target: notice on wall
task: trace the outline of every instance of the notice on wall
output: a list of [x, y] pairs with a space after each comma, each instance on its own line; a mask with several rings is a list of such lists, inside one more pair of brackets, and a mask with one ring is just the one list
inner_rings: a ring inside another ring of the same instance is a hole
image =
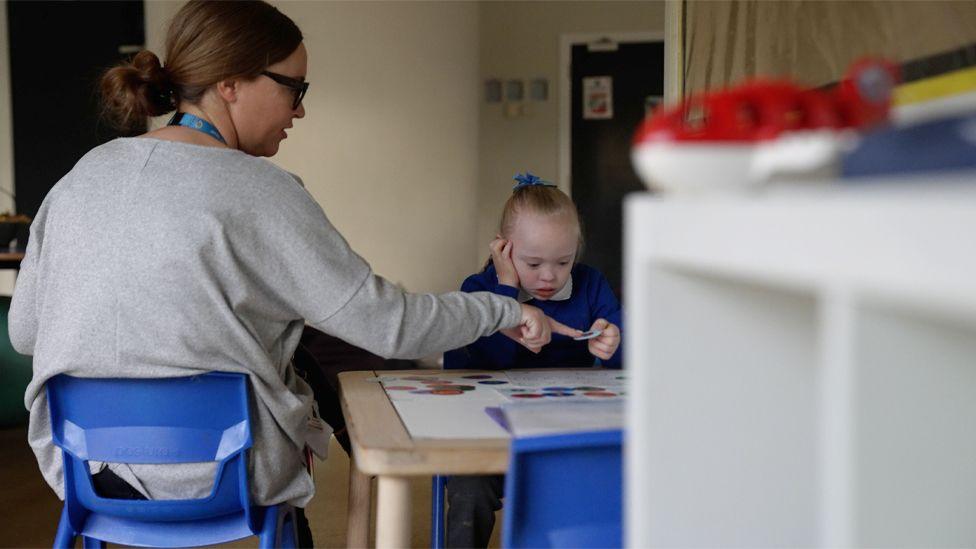
[[583, 120], [606, 119], [613, 119], [613, 113], [612, 76], [598, 76], [596, 77], [584, 77], [582, 81], [583, 99]]

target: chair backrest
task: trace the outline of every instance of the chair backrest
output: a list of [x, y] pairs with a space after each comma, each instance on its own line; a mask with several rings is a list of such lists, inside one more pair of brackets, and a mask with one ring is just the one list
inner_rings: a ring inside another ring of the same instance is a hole
[[[252, 444], [248, 406], [248, 379], [244, 374], [214, 372], [190, 377], [154, 379], [114, 379], [80, 378], [63, 375], [54, 376], [46, 382], [51, 417], [53, 442], [63, 450], [66, 507], [73, 526], [79, 527], [89, 511], [139, 520], [169, 521], [211, 518], [243, 511], [252, 525], [247, 478], [246, 451]], [[100, 497], [94, 490], [87, 464], [88, 460], [136, 464], [165, 464], [218, 461], [213, 491], [206, 498], [183, 500], [121, 500]]]
[[506, 479], [503, 547], [622, 547], [622, 430], [612, 430], [517, 438], [512, 439], [510, 465]]

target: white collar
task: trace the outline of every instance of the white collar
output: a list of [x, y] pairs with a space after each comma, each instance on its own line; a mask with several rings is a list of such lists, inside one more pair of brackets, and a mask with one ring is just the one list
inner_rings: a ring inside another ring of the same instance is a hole
[[[554, 295], [547, 300], [549, 301], [562, 301], [570, 299], [572, 292], [572, 276], [570, 276], [566, 284], [558, 291]], [[535, 298], [520, 287], [518, 291], [518, 295], [517, 299], [521, 304]]]

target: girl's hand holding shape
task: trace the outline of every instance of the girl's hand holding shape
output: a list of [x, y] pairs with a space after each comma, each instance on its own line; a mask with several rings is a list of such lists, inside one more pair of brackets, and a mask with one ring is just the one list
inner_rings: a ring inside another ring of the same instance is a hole
[[589, 330], [601, 330], [602, 334], [588, 341], [588, 349], [591, 354], [603, 360], [609, 360], [620, 345], [620, 334], [619, 327], [601, 318], [594, 321]]
[[519, 278], [511, 257], [512, 249], [512, 242], [503, 238], [499, 235], [490, 243], [491, 257], [497, 274], [499, 284], [519, 288]]

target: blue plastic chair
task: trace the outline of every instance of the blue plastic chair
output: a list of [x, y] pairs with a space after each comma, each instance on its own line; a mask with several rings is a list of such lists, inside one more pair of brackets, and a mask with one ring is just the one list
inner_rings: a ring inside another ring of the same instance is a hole
[[[251, 506], [248, 487], [246, 450], [252, 445], [248, 407], [248, 379], [242, 374], [210, 373], [197, 376], [161, 379], [97, 379], [57, 375], [46, 382], [54, 443], [63, 450], [65, 502], [54, 547], [73, 547], [76, 536], [83, 536], [84, 547], [104, 547], [104, 542], [147, 547], [179, 547], [218, 544], [258, 534], [261, 547], [296, 547], [295, 510], [286, 504], [267, 507]], [[88, 460], [137, 464], [164, 464], [218, 461], [214, 487], [210, 495], [200, 499], [176, 500], [131, 500], [102, 498], [95, 492], [88, 467]]]
[[507, 548], [581, 547], [622, 547], [622, 430], [609, 430], [512, 439], [510, 464], [506, 479], [502, 545]]

